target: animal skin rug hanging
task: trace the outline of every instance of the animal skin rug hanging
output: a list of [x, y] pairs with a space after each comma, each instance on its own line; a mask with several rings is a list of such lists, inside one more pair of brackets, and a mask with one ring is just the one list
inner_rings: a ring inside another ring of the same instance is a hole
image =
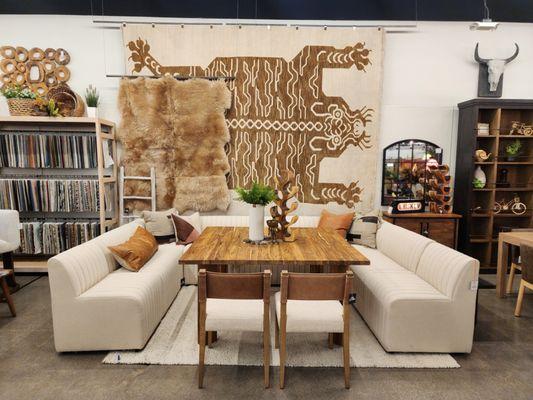
[[[225, 110], [230, 107], [231, 100], [230, 93], [224, 82], [195, 79], [187, 81], [179, 81], [169, 76], [156, 79], [137, 78], [121, 80], [118, 103], [122, 118], [118, 133], [123, 149], [121, 163], [125, 168], [126, 175], [141, 175], [148, 176], [152, 165], [156, 168], [157, 209], [164, 209], [173, 207], [182, 212], [186, 210], [208, 211], [216, 209], [226, 210], [229, 205], [230, 197], [225, 175], [229, 172], [229, 163], [224, 147], [229, 141], [229, 133], [224, 116]], [[145, 181], [127, 181], [124, 190], [125, 195], [149, 196], [149, 184]], [[131, 201], [125, 206], [135, 210], [141, 210], [149, 207], [149, 202]]]

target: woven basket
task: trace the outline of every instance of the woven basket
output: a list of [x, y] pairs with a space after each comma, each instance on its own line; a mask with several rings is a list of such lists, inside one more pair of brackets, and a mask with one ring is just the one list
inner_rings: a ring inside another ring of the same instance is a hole
[[11, 98], [7, 100], [9, 109], [11, 116], [30, 116], [35, 115], [36, 110], [35, 101], [34, 99], [20, 98]]

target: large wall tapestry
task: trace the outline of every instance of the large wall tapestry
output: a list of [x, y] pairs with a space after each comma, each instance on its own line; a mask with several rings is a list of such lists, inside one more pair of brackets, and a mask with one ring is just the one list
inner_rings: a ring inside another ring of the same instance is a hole
[[[122, 118], [118, 132], [123, 148], [121, 162], [125, 167], [126, 175], [148, 176], [152, 165], [156, 168], [157, 209], [166, 209], [174, 207], [181, 212], [188, 210], [208, 211], [216, 209], [227, 210], [230, 198], [225, 175], [229, 172], [229, 164], [224, 148], [229, 140], [229, 135], [223, 114], [230, 105], [230, 92], [224, 83], [199, 80], [178, 81], [170, 76], [156, 79], [145, 78], [123, 79], [120, 86], [118, 103]], [[148, 182], [140, 181], [127, 181], [125, 185], [125, 195], [146, 196], [150, 194]], [[146, 202], [129, 200], [128, 208], [141, 210], [150, 205]]]
[[232, 94], [232, 105], [227, 115], [227, 123], [230, 129], [230, 142], [227, 149], [230, 164], [229, 187], [248, 186], [255, 179], [273, 185], [275, 176], [285, 170], [294, 171], [299, 188], [299, 201], [309, 203], [323, 203], [334, 202], [360, 208], [373, 207], [376, 188], [377, 146], [382, 65], [383, 35], [381, 29], [267, 27], [209, 26], [172, 26], [126, 25], [123, 29], [127, 69], [128, 73], [157, 75], [172, 74], [192, 76], [234, 76], [235, 80], [227, 81]]

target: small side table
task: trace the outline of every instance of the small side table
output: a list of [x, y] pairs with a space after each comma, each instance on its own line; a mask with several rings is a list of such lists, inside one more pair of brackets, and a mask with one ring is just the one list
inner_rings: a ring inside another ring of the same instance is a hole
[[10, 310], [13, 317], [16, 317], [16, 313], [14, 303], [9, 290], [6, 280], [7, 279], [13, 274], [12, 270], [0, 270], [0, 285], [2, 289], [5, 298]]

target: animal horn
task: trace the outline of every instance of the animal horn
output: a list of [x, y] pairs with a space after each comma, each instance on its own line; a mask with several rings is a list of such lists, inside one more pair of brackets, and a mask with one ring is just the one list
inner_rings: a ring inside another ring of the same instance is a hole
[[518, 56], [519, 52], [519, 46], [515, 42], [516, 49], [514, 54], [510, 57], [504, 60], [506, 64], [512, 61]]
[[478, 49], [479, 43], [476, 43], [475, 51], [474, 56], [476, 62], [481, 63], [485, 63], [489, 60], [481, 58], [479, 55]]

